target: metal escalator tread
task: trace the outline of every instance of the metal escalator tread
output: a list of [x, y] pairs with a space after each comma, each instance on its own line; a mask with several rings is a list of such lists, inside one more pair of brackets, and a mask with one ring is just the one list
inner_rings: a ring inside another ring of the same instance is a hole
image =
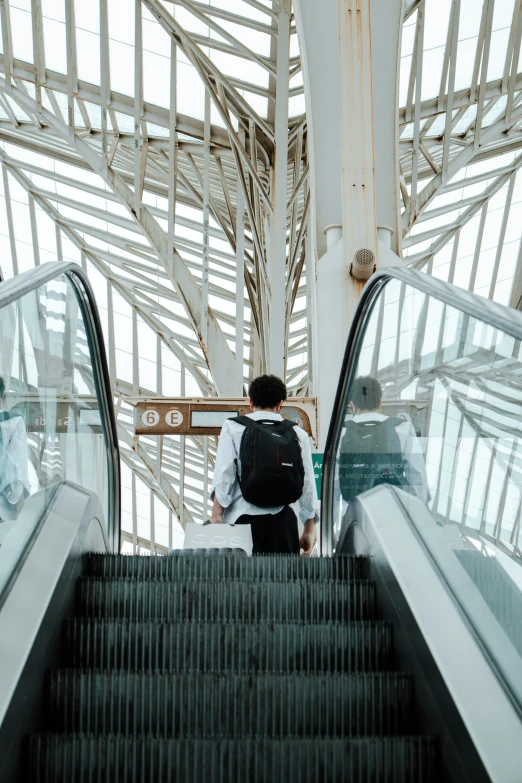
[[36, 736], [30, 743], [30, 761], [32, 769], [41, 770], [31, 779], [32, 783], [95, 783], [101, 781], [124, 783], [200, 783], [307, 783], [345, 783], [350, 780], [359, 783], [436, 783], [436, 742], [426, 737], [328, 739], [316, 738], [297, 739], [293, 738], [278, 739], [252, 738], [244, 740], [212, 738], [181, 740], [168, 740], [149, 737], [58, 735]]
[[436, 739], [417, 735], [412, 677], [394, 669], [391, 625], [375, 619], [375, 584], [369, 580], [369, 562], [360, 558], [325, 559], [320, 566], [296, 557], [221, 558], [209, 555], [139, 558], [91, 555], [84, 560], [84, 574], [78, 585], [76, 615], [64, 623], [62, 668], [47, 673], [45, 732], [28, 738], [27, 778], [35, 783], [171, 783], [303, 783], [356, 781], [360, 783], [434, 783], [438, 778]]
[[143, 620], [195, 619], [199, 620], [224, 619], [283, 622], [295, 621], [316, 622], [328, 620], [346, 622], [352, 620], [373, 619], [375, 611], [375, 584], [369, 581], [341, 582], [330, 580], [316, 582], [298, 581], [238, 581], [220, 579], [182, 583], [162, 580], [108, 579], [82, 578], [79, 582], [79, 612], [81, 616], [101, 616], [105, 618]]
[[85, 556], [84, 569], [85, 576], [116, 579], [131, 578], [162, 579], [176, 581], [217, 579], [221, 578], [242, 580], [253, 579], [266, 581], [283, 579], [316, 581], [324, 579], [348, 581], [369, 579], [369, 559], [362, 556], [347, 556], [312, 558], [297, 558], [292, 555], [256, 555], [248, 558], [236, 557], [189, 557], [178, 555], [159, 557], [120, 555], [104, 555], [91, 553]]
[[137, 622], [122, 620], [96, 620], [73, 618], [66, 622], [64, 630], [64, 666], [82, 668], [170, 671], [239, 671], [364, 672], [390, 670], [392, 666], [392, 634], [390, 624], [383, 622], [322, 623], [308, 624], [289, 623], [207, 622]]
[[217, 725], [222, 735], [238, 738], [252, 736], [281, 737], [287, 736], [404, 735], [412, 732], [412, 676], [400, 673], [341, 675], [298, 673], [285, 674], [269, 673], [204, 672], [173, 674], [114, 671], [89, 671], [57, 670], [50, 673], [47, 684], [49, 724], [53, 731], [66, 733], [143, 735], [147, 733], [164, 737], [203, 737], [211, 735]]

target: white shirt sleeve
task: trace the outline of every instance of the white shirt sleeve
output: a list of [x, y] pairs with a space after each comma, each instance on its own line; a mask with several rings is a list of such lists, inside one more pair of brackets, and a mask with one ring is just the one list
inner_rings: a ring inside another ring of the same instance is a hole
[[429, 502], [430, 495], [425, 463], [420, 443], [412, 426], [409, 422], [405, 422], [396, 428], [400, 438], [403, 454], [406, 459], [411, 470], [409, 472], [409, 486], [413, 494], [415, 494], [425, 503]]
[[3, 430], [2, 436], [7, 442], [5, 453], [2, 481], [2, 486], [9, 489], [9, 495], [8, 499], [10, 503], [17, 503], [25, 489], [29, 494], [30, 488], [28, 473], [28, 457], [27, 434], [23, 417], [17, 416], [8, 420], [8, 425]]
[[303, 493], [298, 502], [299, 508], [299, 519], [303, 523], [310, 519], [314, 519], [315, 523], [319, 522], [318, 502], [317, 491], [314, 472], [309, 438], [307, 434], [303, 432], [304, 438], [299, 432], [299, 438], [302, 452], [302, 456], [304, 468], [304, 482]]
[[210, 492], [210, 497], [213, 501], [215, 495], [222, 508], [228, 508], [240, 494], [239, 483], [237, 477], [237, 464], [238, 456], [235, 445], [234, 440], [230, 431], [229, 423], [225, 422], [222, 428], [218, 444], [214, 472], [214, 476]]

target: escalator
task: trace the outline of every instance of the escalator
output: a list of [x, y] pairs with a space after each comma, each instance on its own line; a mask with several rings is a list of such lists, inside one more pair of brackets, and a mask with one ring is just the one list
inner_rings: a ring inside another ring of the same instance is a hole
[[31, 738], [31, 765], [36, 783], [109, 780], [142, 781], [269, 781], [294, 783], [329, 780], [436, 781], [436, 744], [433, 737], [416, 735], [412, 677], [395, 668], [390, 625], [375, 620], [374, 586], [368, 579], [367, 558], [298, 560], [294, 557], [189, 556], [179, 555], [164, 558], [89, 556], [79, 588], [76, 616], [66, 623], [63, 667], [48, 674], [47, 734]]
[[[519, 472], [516, 377], [522, 325], [515, 315], [406, 269], [377, 274], [367, 286], [350, 336], [326, 450], [320, 558], [177, 552], [164, 556], [119, 556], [119, 484], [117, 440], [100, 325], [89, 284], [75, 265], [48, 265], [0, 286], [0, 320], [13, 331], [13, 345], [1, 362], [6, 382], [6, 411], [24, 420], [29, 458], [26, 498], [16, 517], [0, 524], [0, 780], [42, 783], [193, 782], [316, 783], [352, 780], [358, 783], [520, 782], [518, 750], [522, 741], [519, 560]], [[423, 482], [381, 482], [347, 502], [341, 467], [346, 424], [358, 415], [352, 404], [353, 381], [360, 376], [376, 378], [382, 388], [381, 414], [400, 418]], [[504, 413], [495, 413], [501, 396]]]
[[[441, 774], [453, 781], [493, 780], [502, 783], [522, 780], [517, 753], [522, 737], [522, 553], [519, 540], [522, 511], [522, 446], [521, 433], [522, 393], [522, 317], [519, 313], [412, 270], [400, 268], [379, 273], [366, 286], [349, 336], [325, 453], [322, 516], [322, 555], [369, 556], [371, 577], [376, 586], [377, 616], [391, 622], [397, 659], [414, 676], [418, 713], [416, 726], [437, 736]], [[347, 438], [353, 427], [374, 425], [392, 419], [400, 448], [390, 446], [386, 454], [351, 454]], [[354, 486], [360, 491], [360, 465], [372, 480], [366, 490], [354, 497]]]
[[103, 334], [94, 294], [81, 268], [75, 264], [49, 263], [0, 284], [0, 374], [2, 391], [0, 425], [0, 781], [31, 780], [35, 774], [26, 766], [26, 736], [44, 727], [47, 714], [44, 685], [46, 674], [62, 657], [61, 635], [63, 619], [74, 610], [77, 581], [82, 572], [82, 559], [85, 552], [111, 553], [119, 551], [120, 491], [119, 455], [113, 406], [105, 357]]

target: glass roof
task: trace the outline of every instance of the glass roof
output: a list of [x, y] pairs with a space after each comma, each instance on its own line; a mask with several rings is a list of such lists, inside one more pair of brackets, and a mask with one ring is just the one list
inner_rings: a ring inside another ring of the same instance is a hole
[[503, 304], [516, 304], [517, 293], [513, 286], [519, 257], [522, 209], [522, 192], [520, 144], [522, 129], [522, 55], [520, 49], [520, 6], [513, 0], [499, 0], [495, 3], [472, 0], [425, 0], [411, 3], [404, 24], [401, 57], [400, 97], [400, 143], [403, 207], [404, 255], [409, 264]]
[[[180, 520], [204, 517], [203, 488], [212, 475], [214, 439], [133, 438], [132, 409], [127, 400], [140, 394], [190, 395], [243, 394], [243, 385], [265, 365], [271, 211], [274, 198], [274, 144], [278, 90], [287, 90], [287, 193], [286, 380], [293, 395], [311, 391], [309, 368], [312, 283], [306, 261], [306, 231], [310, 210], [305, 103], [299, 46], [293, 15], [289, 18], [290, 52], [278, 51], [278, 29], [285, 21], [281, 3], [263, 0], [3, 0], [0, 45], [0, 267], [4, 278], [58, 257], [84, 264], [96, 292], [106, 337], [124, 461], [124, 535], [129, 548], [170, 547], [181, 534]], [[405, 257], [408, 264], [507, 304], [513, 297], [521, 234], [522, 184], [519, 180], [522, 97], [519, 13], [513, 0], [410, 0], [405, 14], [400, 75], [401, 179]]]
[[[280, 62], [277, 54], [278, 11], [270, 0], [215, 0], [211, 2], [103, 0], [10, 0], [2, 5], [0, 112], [0, 228], [1, 270], [4, 278], [58, 257], [83, 263], [95, 288], [105, 334], [118, 414], [123, 461], [123, 526], [126, 543], [134, 549], [178, 545], [182, 521], [207, 515], [202, 503], [204, 483], [211, 477], [215, 439], [133, 439], [133, 410], [127, 398], [143, 394], [187, 395], [244, 394], [244, 384], [263, 366], [267, 289], [268, 220], [271, 198], [277, 74], [283, 67], [288, 73], [288, 274], [286, 376], [292, 393], [307, 393], [308, 336], [304, 237], [309, 208], [303, 85], [297, 34], [290, 18], [290, 53]], [[238, 191], [242, 194], [244, 230], [238, 232]], [[231, 371], [242, 379], [224, 389]], [[239, 277], [238, 252], [244, 258]]]

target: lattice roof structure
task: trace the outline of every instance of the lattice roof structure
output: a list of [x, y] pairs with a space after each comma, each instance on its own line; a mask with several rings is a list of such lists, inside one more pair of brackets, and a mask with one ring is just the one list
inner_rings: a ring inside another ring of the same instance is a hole
[[[283, 165], [287, 187], [282, 219], [286, 227], [285, 374], [292, 395], [313, 393], [312, 353], [313, 261], [309, 232], [311, 205], [306, 110], [298, 32], [289, 0], [90, 0], [1, 0], [0, 155], [2, 170], [0, 216], [0, 265], [4, 278], [58, 257], [83, 263], [95, 288], [105, 331], [124, 464], [123, 531], [127, 546], [166, 549], [180, 539], [182, 521], [207, 515], [205, 496], [216, 446], [212, 438], [133, 438], [131, 398], [141, 394], [242, 396], [247, 381], [266, 366], [276, 175]], [[400, 139], [404, 258], [408, 264], [514, 307], [522, 297], [520, 254], [522, 191], [520, 176], [522, 127], [521, 0], [416, 0], [405, 5], [400, 82]], [[288, 140], [285, 160], [275, 160], [275, 135]]]

